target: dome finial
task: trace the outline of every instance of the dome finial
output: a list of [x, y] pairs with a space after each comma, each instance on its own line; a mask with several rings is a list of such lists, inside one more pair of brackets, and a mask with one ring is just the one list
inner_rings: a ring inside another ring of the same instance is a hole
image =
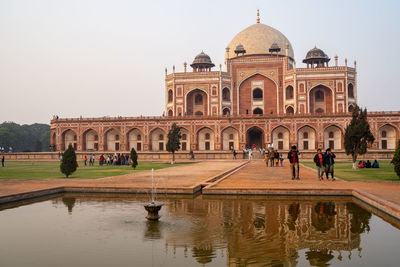
[[257, 10], [257, 23], [259, 24], [260, 23], [259, 10], [258, 8]]

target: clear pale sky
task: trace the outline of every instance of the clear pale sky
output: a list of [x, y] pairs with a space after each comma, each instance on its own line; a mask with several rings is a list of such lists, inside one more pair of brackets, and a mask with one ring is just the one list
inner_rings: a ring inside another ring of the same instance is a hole
[[9, 121], [20, 123], [48, 123], [54, 114], [64, 117], [82, 117], [161, 115], [164, 109], [164, 67], [171, 73], [174, 64], [177, 72], [183, 70], [183, 61], [190, 63], [201, 50], [208, 54], [216, 65], [223, 64], [225, 48], [234, 36], [249, 25], [256, 23], [256, 9], [260, 8], [261, 22], [279, 30], [289, 39], [294, 49], [297, 67], [304, 67], [302, 61], [308, 50], [316, 45], [331, 57], [331, 66], [337, 53], [341, 66], [347, 56], [350, 67], [357, 59], [359, 105], [367, 107], [369, 111], [386, 110], [400, 110], [400, 89], [398, 85], [400, 54], [400, 1], [344, 1], [340, 0], [330, 1], [272, 1], [268, 0], [252, 1], [235, 0], [221, 1], [148, 1], [114, 0], [0, 0], [0, 122]]

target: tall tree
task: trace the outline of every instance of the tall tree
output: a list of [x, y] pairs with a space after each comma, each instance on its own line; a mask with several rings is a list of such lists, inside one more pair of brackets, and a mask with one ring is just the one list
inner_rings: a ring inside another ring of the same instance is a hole
[[395, 151], [394, 156], [392, 162], [394, 166], [394, 169], [400, 179], [400, 139], [399, 139], [397, 147]]
[[168, 141], [166, 147], [167, 151], [172, 153], [172, 160], [171, 164], [174, 164], [175, 162], [175, 152], [179, 150], [180, 148], [180, 144], [181, 134], [180, 129], [181, 131], [181, 127], [179, 127], [174, 123], [172, 126], [172, 127], [168, 134]]
[[138, 166], [138, 160], [137, 162], [138, 156], [136, 150], [132, 147], [130, 154], [130, 155], [132, 162], [132, 168], [136, 169], [137, 164]]
[[352, 155], [353, 169], [356, 169], [357, 167], [356, 163], [358, 155], [364, 155], [367, 151], [368, 144], [373, 143], [375, 139], [373, 135], [370, 130], [370, 126], [367, 120], [367, 112], [366, 107], [363, 111], [357, 104], [353, 111], [352, 115], [352, 119], [350, 123], [346, 128], [345, 132], [344, 141], [345, 150], [347, 155]]
[[60, 165], [60, 169], [62, 173], [66, 175], [67, 178], [74, 172], [76, 171], [77, 167], [76, 155], [73, 147], [70, 143], [67, 149], [63, 154], [62, 160]]

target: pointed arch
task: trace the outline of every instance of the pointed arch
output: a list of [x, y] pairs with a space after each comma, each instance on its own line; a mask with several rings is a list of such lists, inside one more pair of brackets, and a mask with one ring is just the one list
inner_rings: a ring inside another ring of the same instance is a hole
[[308, 92], [309, 113], [329, 113], [334, 112], [335, 107], [334, 90], [329, 86], [322, 84], [317, 84], [309, 89]]
[[258, 148], [263, 148], [265, 143], [264, 139], [265, 133], [263, 129], [257, 126], [252, 126], [248, 128], [246, 132], [246, 143], [248, 147], [252, 147], [254, 145]]
[[82, 135], [82, 150], [85, 151], [98, 151], [99, 136], [98, 135], [97, 131], [92, 128], [88, 128]]
[[379, 149], [387, 150], [391, 150], [396, 148], [396, 142], [398, 139], [398, 132], [397, 128], [393, 125], [389, 123], [387, 123], [378, 128], [378, 143]]
[[214, 150], [214, 144], [215, 136], [214, 132], [211, 128], [207, 127], [201, 127], [197, 132], [197, 138], [198, 150]]
[[76, 151], [77, 149], [77, 135], [75, 131], [71, 129], [67, 129], [63, 131], [61, 137], [62, 135], [62, 146], [61, 150], [63, 151], [66, 150], [70, 143], [74, 148]]
[[167, 140], [166, 131], [158, 126], [150, 131], [150, 150], [153, 151], [164, 151]]
[[304, 125], [299, 128], [297, 132], [298, 146], [299, 150], [315, 150], [316, 146], [317, 139], [316, 132], [315, 128], [309, 125]]
[[272, 137], [272, 145], [274, 149], [283, 150], [289, 150], [289, 141], [290, 133], [289, 129], [286, 126], [280, 125], [273, 129], [271, 133]]
[[117, 128], [111, 127], [104, 132], [104, 143], [103, 141], [105, 151], [119, 151], [120, 149], [121, 134], [119, 130]]
[[139, 129], [135, 127], [130, 129], [129, 129], [126, 134], [126, 142], [127, 146], [130, 151], [133, 147], [136, 151], [142, 151], [143, 147], [143, 141], [144, 139], [143, 132]]
[[339, 150], [343, 148], [343, 129], [337, 125], [335, 124], [330, 124], [324, 128], [324, 149], [330, 148], [332, 149]]
[[236, 149], [234, 150], [239, 150], [239, 131], [235, 128], [231, 126], [228, 126], [221, 130], [222, 150], [228, 151], [229, 150]]

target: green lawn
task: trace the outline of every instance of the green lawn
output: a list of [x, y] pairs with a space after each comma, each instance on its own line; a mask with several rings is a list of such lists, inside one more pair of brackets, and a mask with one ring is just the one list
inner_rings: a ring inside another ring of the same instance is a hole
[[[5, 166], [3, 169], [0, 164], [0, 179], [60, 179], [66, 177], [60, 171], [59, 167], [60, 163], [58, 162], [6, 162]], [[167, 167], [186, 165], [191, 163], [177, 163], [173, 165], [169, 163], [153, 162], [140, 162], [135, 171], [131, 166], [98, 166], [98, 164], [92, 167], [84, 167], [83, 162], [79, 162], [79, 167], [77, 169], [69, 178], [76, 179], [92, 179], [99, 178], [122, 175], [145, 170], [169, 168]]]
[[[368, 169], [364, 168], [362, 169], [352, 170], [352, 161], [336, 161], [335, 163], [334, 170], [335, 176], [344, 180], [351, 181], [400, 181], [399, 177], [398, 177], [394, 171], [394, 166], [390, 165], [390, 161], [384, 161], [379, 161], [380, 167], [379, 169]], [[304, 161], [300, 163], [312, 168], [317, 169], [314, 162], [306, 162]]]

